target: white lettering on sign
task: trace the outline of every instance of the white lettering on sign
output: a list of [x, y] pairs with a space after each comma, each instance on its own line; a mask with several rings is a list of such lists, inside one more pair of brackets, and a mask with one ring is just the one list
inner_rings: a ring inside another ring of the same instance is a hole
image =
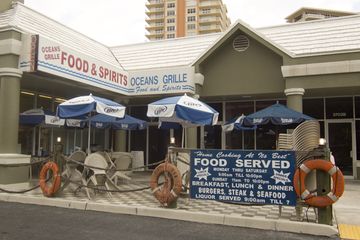
[[214, 158], [210, 159], [204, 158], [194, 158], [194, 162], [196, 167], [199, 164], [203, 166], [216, 166], [223, 167], [227, 165], [227, 161], [224, 159], [218, 159]]
[[253, 168], [268, 168], [270, 167], [276, 169], [286, 169], [290, 167], [290, 165], [289, 161], [271, 160], [250, 159], [249, 159], [237, 159], [235, 162], [236, 167]]

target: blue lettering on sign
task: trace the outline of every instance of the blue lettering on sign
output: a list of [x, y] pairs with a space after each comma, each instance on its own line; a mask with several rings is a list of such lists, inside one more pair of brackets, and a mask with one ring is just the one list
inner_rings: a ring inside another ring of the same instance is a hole
[[168, 74], [163, 76], [163, 83], [165, 84], [178, 83], [182, 83], [187, 82], [187, 73], [182, 73], [184, 74]]
[[156, 75], [152, 76], [148, 76], [132, 77], [130, 82], [132, 86], [147, 85], [157, 85], [158, 83], [158, 76]]
[[250, 203], [267, 204], [296, 206], [296, 196], [292, 182], [295, 170], [295, 153], [292, 151], [252, 151], [227, 150], [191, 150], [191, 188], [190, 192], [191, 198]]

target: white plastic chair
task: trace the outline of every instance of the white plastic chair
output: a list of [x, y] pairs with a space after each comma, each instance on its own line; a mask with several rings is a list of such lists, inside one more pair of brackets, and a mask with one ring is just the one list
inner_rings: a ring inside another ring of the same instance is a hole
[[121, 170], [128, 169], [132, 167], [132, 164], [133, 158], [131, 154], [126, 152], [114, 152], [112, 155], [112, 156], [115, 160], [114, 159], [115, 170], [116, 170], [113, 174], [110, 178], [115, 184], [117, 186], [119, 178], [120, 179], [131, 180], [131, 179], [128, 175], [132, 173], [132, 171], [131, 170], [125, 171], [117, 171], [117, 170]]
[[[83, 184], [87, 186], [90, 182], [96, 187], [100, 187], [104, 186], [106, 190], [110, 190], [110, 188], [107, 181], [110, 180], [105, 169], [106, 169], [110, 168], [105, 158], [100, 153], [96, 152], [91, 154], [86, 157], [85, 162], [84, 162], [86, 166], [85, 167], [82, 176]], [[88, 188], [86, 188], [86, 192], [89, 199], [91, 199], [90, 194]], [[111, 192], [108, 192], [108, 195], [111, 196]], [[89, 170], [91, 170], [90, 174]], [[101, 178], [101, 182], [99, 181]]]

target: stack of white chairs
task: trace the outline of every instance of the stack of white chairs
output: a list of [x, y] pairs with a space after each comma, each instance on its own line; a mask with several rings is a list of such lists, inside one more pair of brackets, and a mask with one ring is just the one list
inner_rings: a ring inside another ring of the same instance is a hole
[[278, 145], [278, 150], [292, 150], [296, 151], [296, 158], [297, 166], [301, 165], [303, 161], [307, 158], [309, 152], [313, 150], [319, 146], [320, 132], [320, 126], [318, 121], [314, 120], [310, 120], [304, 122], [297, 126], [291, 134], [279, 134]]

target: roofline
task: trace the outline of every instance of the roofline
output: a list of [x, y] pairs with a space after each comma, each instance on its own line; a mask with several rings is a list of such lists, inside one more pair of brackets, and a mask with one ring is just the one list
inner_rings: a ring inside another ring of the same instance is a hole
[[198, 38], [207, 37], [213, 35], [217, 35], [220, 33], [211, 33], [209, 34], [205, 34], [190, 36], [181, 37], [169, 39], [165, 39], [159, 40], [150, 41], [150, 40], [145, 42], [133, 43], [121, 45], [112, 46], [110, 47], [111, 49], [115, 48], [126, 47], [139, 45], [144, 44], [155, 44], [163, 42], [168, 42], [184, 40], [194, 38]]
[[303, 10], [314, 10], [326, 12], [338, 13], [347, 14], [357, 14], [354, 12], [343, 11], [328, 9], [318, 8], [306, 7], [302, 7], [300, 8], [285, 18], [287, 20], [291, 18], [295, 15], [297, 14], [295, 13], [301, 12]]
[[16, 5], [20, 5], [25, 8], [38, 14], [66, 28], [71, 30], [80, 35], [86, 38], [103, 46], [109, 49], [109, 51], [110, 51], [109, 47], [106, 45], [88, 36], [83, 33], [79, 32], [79, 31], [72, 28], [52, 18], [29, 7], [22, 3], [17, 1], [18, 2], [13, 2], [13, 5], [11, 6], [15, 7]]
[[345, 16], [329, 18], [324, 19], [320, 19], [309, 21], [297, 22], [280, 24], [271, 26], [268, 26], [256, 28], [256, 30], [261, 30], [277, 28], [298, 25], [312, 24], [321, 22], [338, 21], [349, 18], [359, 18], [360, 16], [360, 14], [355, 14], [353, 15]]
[[257, 36], [262, 39], [281, 52], [290, 57], [294, 57], [292, 53], [275, 43], [262, 34], [251, 27], [246, 23], [239, 19], [229, 28], [229, 29], [212, 44], [201, 54], [191, 63], [191, 67], [192, 66], [199, 64], [214, 51], [215, 51], [219, 44], [220, 44], [225, 40], [229, 38], [233, 33], [235, 31], [242, 28], [243, 26], [246, 30], [250, 31], [250, 34], [248, 32], [247, 34]]

